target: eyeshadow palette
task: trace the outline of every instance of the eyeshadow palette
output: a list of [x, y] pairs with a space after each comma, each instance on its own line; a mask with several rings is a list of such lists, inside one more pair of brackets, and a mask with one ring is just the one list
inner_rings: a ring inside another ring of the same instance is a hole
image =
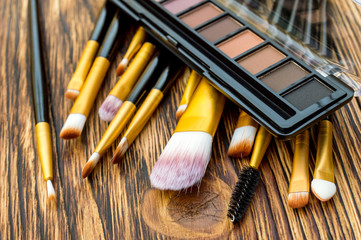
[[288, 138], [293, 136], [317, 122], [351, 100], [354, 91], [334, 76], [323, 76], [242, 19], [236, 16], [230, 11], [216, 1], [204, 0], [168, 0], [164, 1], [142, 0], [111, 0], [134, 20], [143, 26], [147, 32], [191, 67], [207, 78], [220, 91], [237, 104], [274, 135], [281, 138]]

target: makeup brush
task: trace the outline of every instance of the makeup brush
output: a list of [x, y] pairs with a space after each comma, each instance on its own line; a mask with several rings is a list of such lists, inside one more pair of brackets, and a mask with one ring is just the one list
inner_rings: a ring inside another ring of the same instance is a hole
[[146, 33], [143, 27], [139, 27], [130, 44], [123, 58], [117, 67], [116, 72], [117, 76], [120, 76], [128, 65], [128, 64], [133, 57], [138, 51], [141, 47], [146, 38]]
[[80, 93], [76, 100], [64, 125], [60, 133], [60, 137], [64, 139], [72, 139], [80, 136], [86, 121], [88, 115], [92, 107], [98, 92], [108, 70], [111, 61], [116, 54], [120, 43], [120, 33], [124, 24], [124, 20], [118, 12], [113, 20], [109, 30], [105, 38], [99, 54], [95, 60], [88, 75]]
[[176, 112], [176, 118], [180, 118], [183, 114], [187, 108], [191, 100], [191, 98], [201, 79], [201, 75], [200, 75], [194, 70], [192, 70], [190, 75], [186, 86], [181, 99], [180, 104]]
[[303, 207], [308, 204], [309, 196], [310, 183], [309, 178], [308, 164], [309, 160], [309, 131], [305, 129], [305, 131], [297, 135], [295, 141], [295, 150], [293, 160], [293, 164], [291, 177], [289, 187], [288, 202], [288, 206], [292, 208], [299, 208]]
[[333, 197], [336, 192], [336, 186], [334, 182], [333, 155], [332, 157], [332, 123], [329, 117], [320, 122], [318, 132], [317, 146], [316, 163], [312, 181], [311, 184], [311, 188], [313, 193], [318, 199], [322, 201], [326, 201]]
[[272, 138], [271, 134], [263, 127], [261, 126], [257, 134], [249, 166], [243, 168], [239, 176], [239, 179], [233, 191], [229, 206], [228, 212], [227, 216], [231, 219], [232, 222], [236, 223], [240, 221], [248, 208], [256, 189], [260, 176], [258, 169], [261, 162], [265, 154], [270, 142]]
[[96, 22], [92, 33], [86, 45], [81, 57], [79, 61], [76, 69], [68, 85], [65, 97], [72, 100], [75, 100], [79, 94], [84, 82], [91, 67], [94, 59], [99, 48], [103, 41], [110, 24], [115, 14], [116, 7], [109, 1], [106, 1], [102, 9]]
[[228, 155], [231, 157], [238, 158], [247, 157], [250, 153], [252, 149], [255, 137], [257, 132], [258, 126], [257, 122], [254, 121], [248, 114], [243, 111], [242, 111], [238, 119], [236, 130], [234, 132], [228, 151]]
[[138, 53], [130, 65], [124, 73], [119, 79], [117, 83], [110, 92], [107, 97], [102, 104], [98, 112], [101, 119], [105, 121], [111, 121], [117, 113], [126, 98], [129, 94], [134, 85], [138, 78], [141, 74], [155, 51], [155, 47], [152, 43], [145, 42]]
[[168, 143], [164, 149], [154, 167], [150, 176], [150, 180], [153, 187], [163, 190], [179, 190], [188, 188], [201, 181], [211, 157], [212, 145], [213, 138], [222, 114], [226, 98], [209, 84], [205, 77], [202, 79], [194, 93], [186, 112], [182, 115], [172, 136]]
[[183, 70], [182, 63], [178, 62], [172, 61], [172, 63], [165, 68], [163, 72], [160, 76], [157, 82], [139, 108], [128, 127], [128, 128], [120, 142], [117, 147], [114, 153], [112, 160], [113, 164], [119, 163], [121, 159], [129, 147], [134, 141], [135, 139], [142, 130], [163, 98], [164, 95], [170, 87], [174, 81], [180, 74], [181, 70]]
[[30, 36], [31, 78], [33, 103], [36, 123], [36, 134], [38, 150], [40, 160], [44, 179], [47, 183], [47, 187], [48, 199], [52, 201], [56, 201], [55, 191], [52, 184], [53, 176], [52, 147], [50, 127], [48, 123], [49, 121], [47, 85], [43, 55], [44, 54], [41, 41], [38, 6], [37, 0], [29, 0], [29, 32]]
[[166, 66], [169, 59], [166, 54], [156, 54], [154, 58], [150, 62], [140, 78], [139, 79], [130, 96], [124, 103], [118, 112], [115, 117], [106, 130], [92, 155], [84, 167], [82, 173], [82, 177], [85, 178], [92, 172], [96, 165], [99, 161], [101, 157], [105, 152], [111, 146], [115, 140], [120, 134], [136, 109], [136, 107], [146, 95], [146, 93], [156, 82]]

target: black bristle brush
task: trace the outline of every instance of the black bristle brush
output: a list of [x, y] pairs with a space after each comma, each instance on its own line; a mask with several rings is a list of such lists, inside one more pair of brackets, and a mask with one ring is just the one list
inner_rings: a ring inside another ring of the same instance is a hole
[[261, 162], [270, 142], [272, 138], [271, 134], [264, 128], [261, 126], [257, 134], [249, 166], [243, 168], [239, 175], [239, 179], [233, 191], [232, 196], [230, 201], [227, 215], [234, 224], [240, 221], [247, 210], [255, 192], [258, 182], [260, 178], [260, 174], [258, 168]]

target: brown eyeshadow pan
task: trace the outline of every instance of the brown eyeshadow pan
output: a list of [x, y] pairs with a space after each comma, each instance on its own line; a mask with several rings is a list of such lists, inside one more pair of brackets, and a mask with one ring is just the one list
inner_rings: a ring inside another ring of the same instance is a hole
[[276, 49], [270, 45], [266, 45], [266, 46], [246, 56], [239, 60], [238, 61], [239, 64], [252, 74], [255, 74], [259, 72], [276, 63], [285, 58], [285, 55], [280, 52]]
[[208, 41], [213, 42], [233, 32], [243, 26], [242, 24], [236, 21], [236, 20], [229, 16], [225, 16], [218, 20], [212, 23], [211, 23], [204, 27], [198, 30], [199, 34], [201, 35], [208, 40]]
[[260, 77], [259, 78], [263, 83], [270, 87], [273, 91], [278, 92], [296, 82], [309, 74], [310, 73], [292, 61], [289, 61], [282, 65], [271, 71], [266, 73]]
[[246, 51], [258, 45], [264, 41], [264, 40], [250, 30], [244, 30], [236, 35], [218, 44], [217, 47], [223, 52], [230, 57], [233, 58]]
[[200, 6], [195, 9], [184, 14], [179, 17], [182, 21], [190, 27], [193, 28], [221, 14], [223, 11], [211, 3], [207, 3]]

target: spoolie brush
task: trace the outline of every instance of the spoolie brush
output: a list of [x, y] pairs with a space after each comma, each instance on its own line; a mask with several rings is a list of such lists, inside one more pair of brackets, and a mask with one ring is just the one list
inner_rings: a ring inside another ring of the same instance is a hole
[[258, 126], [258, 125], [248, 114], [243, 111], [242, 111], [238, 119], [237, 126], [232, 138], [228, 151], [228, 155], [231, 157], [239, 158], [246, 157], [249, 155], [252, 149], [255, 137], [257, 132]]
[[113, 88], [99, 109], [99, 115], [102, 120], [107, 121], [111, 121], [115, 116], [119, 110], [128, 95], [132, 89], [138, 78], [140, 76], [150, 60], [152, 56], [155, 51], [155, 46], [149, 42], [145, 42], [139, 51], [130, 65], [124, 73], [119, 79], [117, 83]]
[[52, 184], [53, 176], [52, 147], [50, 126], [49, 125], [48, 99], [47, 88], [46, 89], [47, 84], [44, 63], [41, 36], [39, 25], [39, 21], [38, 4], [36, 0], [29, 0], [29, 31], [30, 37], [31, 77], [32, 93], [34, 108], [36, 136], [39, 156], [44, 179], [47, 183], [48, 200], [54, 202], [56, 199], [55, 191]]
[[225, 97], [211, 86], [204, 77], [199, 84], [192, 98], [192, 100], [186, 112], [182, 115], [172, 136], [159, 158], [150, 175], [151, 184], [156, 188], [164, 190], [179, 190], [191, 187], [195, 184], [200, 182], [204, 174], [211, 156], [212, 142], [214, 135], [221, 117], [225, 101]]
[[180, 118], [183, 114], [187, 108], [191, 100], [191, 98], [201, 79], [201, 75], [200, 75], [194, 70], [193, 69], [190, 75], [186, 86], [181, 99], [180, 104], [176, 112], [176, 118]]
[[146, 33], [143, 27], [139, 27], [130, 44], [123, 58], [117, 67], [116, 72], [117, 76], [120, 76], [124, 71], [128, 65], [128, 64], [133, 57], [138, 51], [143, 43], [146, 37]]
[[256, 189], [260, 176], [258, 169], [270, 142], [272, 138], [271, 134], [264, 128], [260, 127], [256, 137], [255, 143], [250, 162], [249, 166], [243, 168], [239, 176], [239, 179], [232, 194], [230, 202], [227, 216], [231, 219], [232, 222], [236, 223], [240, 221], [248, 208]]
[[299, 208], [303, 207], [308, 204], [309, 196], [309, 190], [310, 186], [308, 166], [309, 152], [309, 131], [305, 130], [304, 132], [296, 136], [295, 143], [295, 150], [293, 160], [293, 164], [291, 177], [289, 187], [288, 202], [288, 206], [292, 208]]
[[336, 192], [336, 186], [334, 182], [334, 171], [333, 167], [332, 146], [332, 122], [327, 118], [319, 123], [318, 135], [317, 144], [317, 148], [316, 163], [312, 182], [311, 183], [311, 188], [313, 193], [318, 199], [322, 201], [326, 201], [332, 198]]

